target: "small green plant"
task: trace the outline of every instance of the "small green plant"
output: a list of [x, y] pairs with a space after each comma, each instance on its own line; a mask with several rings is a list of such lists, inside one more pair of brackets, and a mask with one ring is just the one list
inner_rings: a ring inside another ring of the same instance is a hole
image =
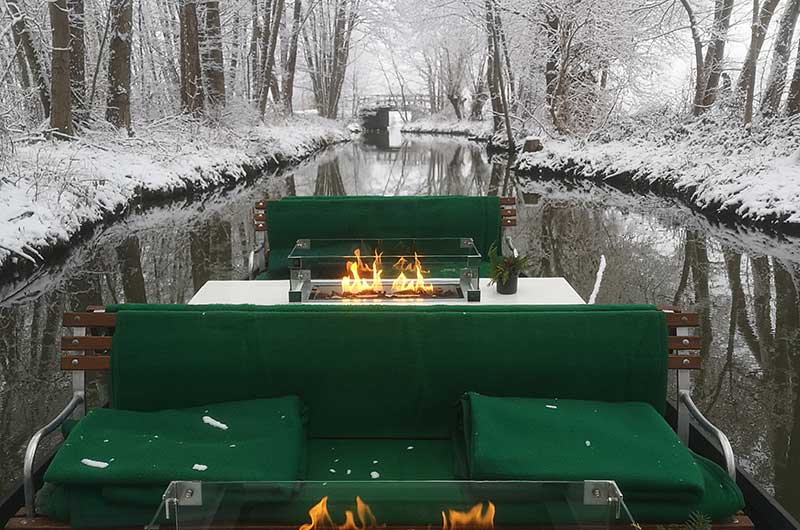
[[496, 242], [490, 246], [488, 253], [490, 260], [490, 274], [491, 278], [490, 285], [496, 283], [504, 284], [508, 282], [512, 275], [516, 275], [528, 267], [529, 260], [527, 256], [499, 256]]
[[[712, 522], [710, 518], [701, 512], [692, 512], [686, 523], [679, 525], [669, 525], [666, 527], [660, 525], [655, 528], [658, 530], [712, 530]], [[633, 526], [638, 527], [638, 524]]]

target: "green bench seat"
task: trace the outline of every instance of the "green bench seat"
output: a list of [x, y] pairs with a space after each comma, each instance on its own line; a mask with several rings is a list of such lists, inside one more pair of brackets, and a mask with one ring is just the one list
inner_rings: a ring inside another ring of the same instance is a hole
[[[441, 196], [425, 197], [356, 197], [289, 197], [267, 203], [267, 235], [270, 252], [267, 271], [259, 279], [289, 279], [289, 264], [287, 258], [298, 239], [342, 239], [357, 238], [374, 239], [409, 238], [472, 237], [477, 249], [486, 261], [491, 244], [495, 243], [501, 248], [501, 230], [500, 199], [496, 197]], [[331, 277], [341, 276], [339, 269]], [[481, 275], [489, 271], [484, 265]]]
[[[626, 449], [618, 456], [627, 458], [640, 435], [652, 456], [670, 464], [662, 477], [652, 472], [643, 477], [618, 476], [631, 492], [629, 506], [639, 521], [681, 523], [697, 510], [719, 521], [742, 508], [742, 497], [732, 480], [715, 464], [679, 448], [662, 415], [666, 404], [667, 346], [665, 315], [651, 306], [459, 307], [311, 306], [116, 306], [117, 319], [111, 354], [113, 413], [154, 412], [165, 408], [188, 409], [238, 401], [298, 396], [307, 409], [307, 439], [304, 457], [306, 480], [338, 483], [340, 495], [361, 496], [370, 503], [381, 522], [438, 523], [443, 506], [461, 510], [494, 493], [445, 484], [403, 514], [391, 498], [420, 496], [415, 487], [394, 480], [463, 480], [471, 478], [577, 480], [615, 477], [582, 476], [579, 465], [561, 467], [558, 449], [566, 434], [550, 433], [556, 427], [568, 430], [580, 420], [591, 432], [592, 450], [604, 450], [608, 466], [586, 468], [604, 474], [627, 472], [627, 460], [612, 460], [615, 439]], [[58, 484], [49, 513], [79, 527], [145, 524], [160, 502], [159, 489], [148, 482], [111, 485], [64, 482]], [[538, 461], [516, 461], [510, 469], [486, 467], [469, 454], [466, 433], [476, 419], [459, 405], [467, 392], [490, 396], [503, 406], [478, 421], [496, 421], [494, 448], [528, 446], [539, 451]], [[298, 489], [289, 500], [266, 502], [233, 496], [224, 503], [242, 517], [265, 522], [305, 521], [308, 509], [318, 501], [318, 488]], [[504, 504], [502, 492], [497, 492], [497, 525], [572, 520], [567, 507]], [[503, 407], [559, 399], [565, 423], [546, 424], [547, 417], [519, 410], [504, 420]], [[386, 482], [386, 487], [370, 491], [361, 483], [341, 490], [341, 481]], [[602, 418], [587, 423], [587, 408], [603, 407]], [[581, 446], [565, 448], [564, 458], [576, 456]], [[195, 479], [195, 474], [178, 474], [175, 479]], [[549, 474], [538, 474], [550, 464]]]

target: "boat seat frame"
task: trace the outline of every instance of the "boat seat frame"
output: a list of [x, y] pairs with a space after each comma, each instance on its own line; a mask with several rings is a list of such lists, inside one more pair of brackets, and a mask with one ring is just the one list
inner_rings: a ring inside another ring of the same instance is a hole
[[[84, 312], [68, 312], [63, 315], [63, 327], [70, 331], [61, 338], [61, 369], [71, 373], [73, 396], [65, 408], [52, 420], [33, 435], [26, 448], [24, 466], [25, 507], [5, 527], [11, 529], [25, 528], [35, 530], [66, 530], [70, 526], [36, 515], [34, 505], [35, 487], [33, 473], [37, 449], [42, 439], [55, 431], [70, 417], [78, 418], [85, 415], [85, 371], [110, 371], [110, 355], [117, 314], [107, 313], [103, 307], [91, 306]], [[735, 457], [729, 439], [701, 413], [691, 398], [691, 371], [701, 369], [700, 338], [690, 333], [699, 326], [699, 314], [684, 312], [671, 306], [658, 306], [665, 313], [668, 333], [668, 369], [675, 372], [678, 399], [676, 405], [678, 411], [677, 434], [688, 448], [691, 419], [695, 419], [697, 425], [715, 437], [724, 455], [724, 465], [731, 478], [736, 479]], [[711, 525], [715, 530], [753, 528], [753, 523], [741, 513], [731, 522]], [[251, 524], [241, 525], [220, 524], [211, 526], [216, 530], [239, 528], [246, 530], [288, 530], [288, 527]], [[645, 529], [662, 527], [665, 525], [643, 525]]]
[[[256, 202], [253, 211], [253, 220], [256, 237], [256, 248], [250, 252], [248, 259], [248, 273], [251, 280], [255, 279], [259, 274], [267, 270], [269, 261], [269, 248], [267, 238], [268, 206], [269, 202], [280, 199], [269, 199]], [[514, 196], [500, 198], [501, 230], [517, 226], [517, 201]], [[516, 256], [518, 252], [509, 236], [504, 234], [503, 239], [512, 253]]]

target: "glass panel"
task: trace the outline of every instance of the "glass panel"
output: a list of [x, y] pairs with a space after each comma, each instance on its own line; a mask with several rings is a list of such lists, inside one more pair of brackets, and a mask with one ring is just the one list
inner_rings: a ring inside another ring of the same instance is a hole
[[623, 525], [636, 526], [614, 481], [556, 482], [503, 481], [331, 481], [327, 482], [226, 483], [174, 482], [166, 489], [163, 502], [150, 526], [199, 529], [217, 527], [226, 529], [241, 528], [314, 530], [320, 528], [343, 530], [360, 530], [373, 527], [395, 528], [399, 530], [454, 530], [458, 528], [497, 529], [517, 527], [578, 526], [589, 524], [594, 529]]
[[410, 238], [404, 239], [299, 239], [288, 257], [291, 272], [289, 298], [291, 302], [413, 301], [425, 299], [476, 302], [480, 300], [480, 269], [481, 257], [471, 238]]

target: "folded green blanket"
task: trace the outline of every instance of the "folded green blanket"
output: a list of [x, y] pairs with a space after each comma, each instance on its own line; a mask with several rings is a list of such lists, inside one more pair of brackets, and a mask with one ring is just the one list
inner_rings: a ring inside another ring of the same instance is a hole
[[73, 428], [46, 472], [45, 481], [56, 484], [107, 486], [165, 486], [173, 480], [234, 481], [292, 481], [300, 479], [304, 475], [306, 445], [304, 406], [298, 397], [289, 397], [222, 403], [187, 409], [140, 412], [112, 409], [94, 409]]
[[649, 404], [632, 402], [614, 403], [573, 400], [486, 397], [475, 393], [468, 393], [462, 398], [463, 432], [469, 477], [474, 480], [502, 480], [579, 481], [590, 479], [607, 479], [616, 481], [627, 499], [697, 502], [704, 496], [703, 478], [691, 453], [680, 441], [663, 418]]

